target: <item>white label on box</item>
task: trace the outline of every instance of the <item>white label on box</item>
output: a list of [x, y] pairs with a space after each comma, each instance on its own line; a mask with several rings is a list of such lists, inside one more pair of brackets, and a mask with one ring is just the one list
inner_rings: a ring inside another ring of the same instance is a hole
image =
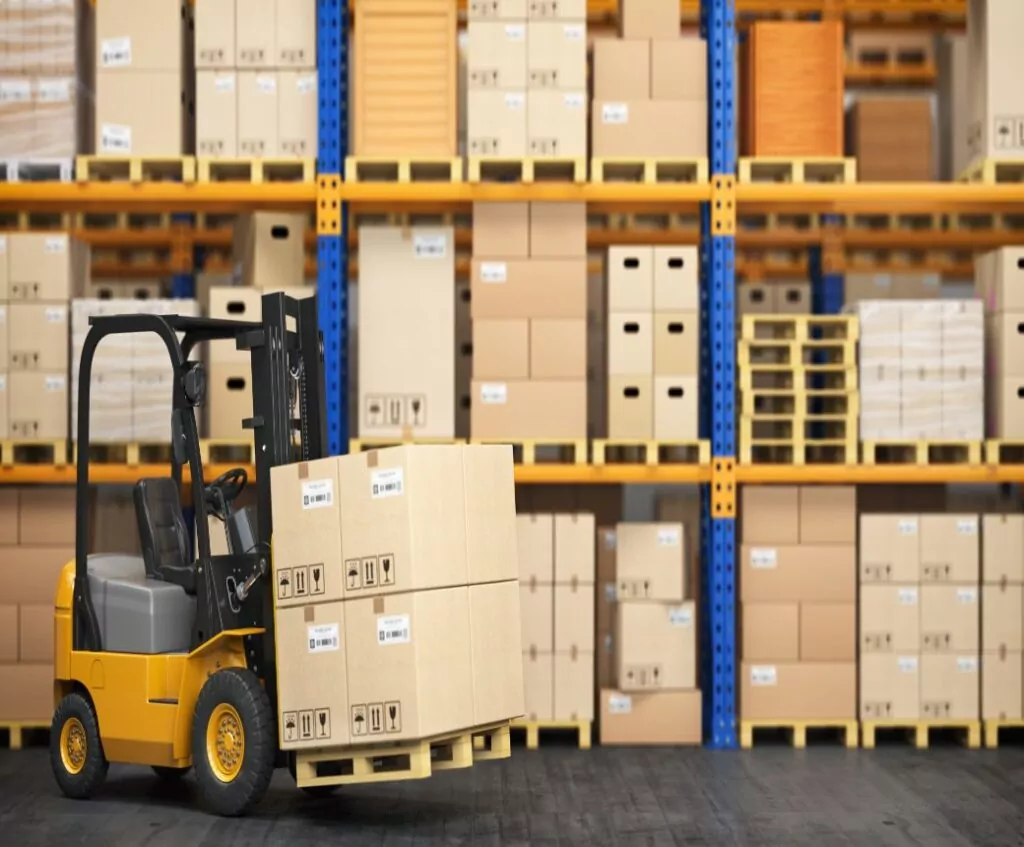
[[605, 124], [624, 124], [628, 122], [629, 116], [629, 108], [627, 103], [605, 103], [602, 108], [602, 122]]
[[581, 24], [565, 24], [563, 30], [565, 40], [575, 42], [582, 41], [585, 36], [585, 26]]
[[973, 517], [969, 518], [962, 518], [957, 520], [956, 528], [958, 534], [972, 536], [977, 534], [977, 518]]
[[7, 235], [0, 235], [0, 255], [7, 253]]
[[411, 642], [410, 615], [384, 615], [377, 617], [377, 640], [379, 645], [407, 644]]
[[480, 391], [480, 398], [482, 403], [487, 404], [503, 404], [507, 403], [507, 384], [486, 383], [482, 385]]
[[481, 282], [492, 284], [503, 284], [507, 282], [507, 264], [503, 262], [482, 262], [480, 268], [480, 274]]
[[759, 686], [775, 686], [777, 683], [777, 670], [775, 666], [752, 666], [750, 672], [750, 680], [752, 685]]
[[571, 110], [581, 110], [585, 108], [586, 98], [584, 94], [576, 92], [574, 93], [565, 93], [563, 97], [563, 104], [566, 109]]
[[617, 598], [617, 588], [616, 583], [610, 582], [605, 584], [605, 592], [606, 600], [610, 603], [616, 602]]
[[447, 240], [445, 236], [441, 235], [416, 235], [414, 238], [414, 256], [418, 259], [444, 259], [447, 254]]
[[898, 592], [898, 598], [900, 605], [907, 606], [914, 606], [918, 604], [918, 588], [900, 588]]
[[132, 144], [132, 129], [128, 126], [103, 123], [101, 129], [101, 137], [100, 142], [101, 152], [122, 153], [131, 152]]
[[522, 24], [506, 24], [504, 29], [506, 38], [508, 41], [519, 42], [524, 40], [526, 36], [526, 27]]
[[47, 323], [61, 323], [66, 322], [67, 316], [66, 307], [60, 306], [48, 306], [45, 310], [45, 319]]
[[516, 92], [506, 92], [504, 98], [506, 108], [510, 110], [520, 110], [525, 108], [526, 101], [526, 97], [524, 93]]
[[759, 569], [769, 569], [777, 567], [777, 550], [773, 548], [753, 548], [751, 551], [751, 567]]
[[0, 391], [6, 391], [6, 374], [0, 374]]
[[44, 383], [44, 389], [48, 392], [55, 392], [64, 391], [66, 387], [66, 378], [62, 375], [46, 375]]
[[301, 489], [303, 509], [327, 508], [333, 506], [333, 479], [322, 479], [303, 482]]
[[132, 45], [130, 37], [121, 37], [117, 38], [105, 39], [101, 42], [100, 57], [101, 66], [107, 68], [131, 66], [132, 62]]
[[903, 673], [918, 673], [919, 658], [915, 656], [902, 656], [898, 658], [898, 664], [899, 670]]
[[612, 694], [609, 696], [608, 707], [609, 714], [630, 714], [632, 710], [632, 700], [629, 695], [619, 694]]
[[317, 76], [313, 74], [298, 77], [296, 85], [299, 93], [304, 95], [315, 92], [317, 88]]
[[308, 653], [318, 653], [340, 650], [339, 624], [321, 624], [307, 627], [308, 645]]
[[978, 661], [977, 657], [971, 656], [964, 656], [960, 657], [957, 657], [957, 668], [959, 672], [966, 673], [976, 673], [978, 669]]
[[657, 530], [657, 546], [662, 547], [675, 547], [679, 546], [681, 533], [678, 529], [666, 528], [662, 528]]
[[965, 605], [975, 604], [977, 601], [977, 589], [970, 587], [961, 587], [957, 589], [957, 599], [958, 603]]
[[44, 253], [49, 254], [62, 254], [67, 251], [68, 243], [68, 239], [66, 235], [59, 235], [55, 236], [48, 236], [44, 241]]
[[5, 103], [11, 103], [30, 102], [31, 98], [31, 84], [29, 80], [4, 80], [0, 82], [0, 102]]
[[669, 613], [669, 620], [670, 626], [680, 628], [688, 628], [692, 626], [693, 622], [693, 611], [691, 607], [687, 606], [680, 606], [682, 607], [670, 608]]
[[226, 93], [234, 92], [236, 85], [235, 74], [227, 74], [225, 75], [218, 75], [214, 80], [214, 87], [217, 92]]
[[256, 77], [256, 84], [257, 88], [261, 93], [268, 94], [272, 94], [276, 92], [276, 77], [265, 75], [260, 75]]
[[918, 523], [917, 519], [911, 518], [909, 519], [900, 519], [898, 522], [898, 532], [902, 535], [916, 535], [918, 531]]
[[389, 497], [402, 496], [404, 492], [404, 472], [402, 468], [375, 470], [371, 472], [371, 495], [373, 499], [379, 499]]
[[43, 79], [38, 81], [36, 88], [36, 101], [42, 103], [65, 103], [70, 101], [71, 97], [71, 92], [70, 79]]

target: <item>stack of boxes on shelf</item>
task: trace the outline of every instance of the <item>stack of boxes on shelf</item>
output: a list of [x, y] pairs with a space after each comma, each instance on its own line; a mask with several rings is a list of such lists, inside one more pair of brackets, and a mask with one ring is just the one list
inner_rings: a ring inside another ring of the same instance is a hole
[[607, 263], [607, 314], [608, 438], [617, 439], [695, 440], [698, 436], [699, 380], [699, 265], [696, 247], [609, 247]]
[[592, 154], [595, 159], [636, 158], [707, 158], [707, 55], [705, 42], [697, 37], [680, 37], [679, 5], [673, 0], [649, 0], [651, 2], [622, 4], [620, 39], [605, 38], [595, 41], [593, 61]]
[[53, 713], [53, 596], [60, 572], [66, 564], [74, 559], [75, 513], [74, 490], [46, 487], [21, 489], [5, 487], [0, 493], [0, 560], [5, 589], [0, 611], [0, 721], [33, 723], [48, 727]]
[[849, 308], [863, 301], [882, 300], [917, 300], [936, 299], [942, 296], [942, 276], [936, 272], [908, 272], [878, 274], [872, 273], [847, 273], [844, 278], [844, 305]]
[[974, 515], [882, 515], [862, 515], [860, 519], [860, 611], [861, 647], [860, 716], [863, 721], [977, 720], [979, 716], [979, 545], [978, 518]]
[[701, 701], [697, 671], [697, 615], [685, 569], [687, 547], [690, 542], [681, 523], [619, 523], [615, 530], [600, 530], [598, 560], [603, 579], [613, 578], [614, 598], [606, 585], [598, 602], [606, 607], [598, 613], [606, 626], [614, 627], [614, 633], [603, 646], [611, 645], [612, 666], [601, 675], [610, 674], [600, 691], [601, 744], [699, 744], [701, 739]]
[[592, 514], [519, 514], [518, 519], [520, 605], [522, 616], [523, 675], [525, 690], [526, 720], [540, 722], [589, 722], [593, 720], [595, 655], [594, 626], [595, 602], [595, 522]]
[[743, 721], [784, 723], [805, 720], [845, 722], [856, 719], [857, 678], [856, 625], [856, 488], [852, 487], [747, 487], [742, 488], [742, 540], [740, 587], [742, 652], [740, 711]]
[[28, 165], [16, 164], [17, 160], [59, 160], [56, 173], [63, 181], [71, 178], [71, 159], [78, 151], [78, 87], [76, 83], [76, 16], [74, 3], [5, 3], [0, 31], [0, 160], [10, 160], [7, 166], [15, 171], [7, 174], [6, 181], [31, 178], [31, 169], [25, 170]]
[[868, 442], [891, 439], [980, 440], [984, 435], [984, 330], [982, 304], [979, 300], [937, 300], [933, 301], [861, 301], [854, 308], [860, 319], [859, 372], [861, 391], [861, 437]]
[[574, 203], [476, 203], [473, 212], [473, 252], [471, 290], [471, 312], [473, 324], [473, 374], [471, 398], [471, 433], [474, 438], [582, 439], [587, 437], [587, 278], [585, 205]]
[[794, 280], [779, 280], [768, 283], [761, 281], [748, 281], [737, 289], [736, 311], [739, 319], [748, 314], [783, 314], [802, 315], [811, 313], [811, 287], [809, 282]]
[[578, 0], [566, 3], [515, 3], [493, 2], [470, 3], [468, 33], [467, 151], [471, 157], [544, 158], [585, 158], [587, 148], [587, 35], [585, 3]]
[[[513, 471], [510, 447], [419, 446], [373, 451], [273, 468], [273, 505], [277, 526], [273, 577], [276, 602], [279, 706], [283, 748], [289, 750], [418, 739], [520, 717], [524, 712]], [[323, 566], [325, 545], [335, 549], [326, 562]]]
[[984, 305], [986, 350], [985, 373], [988, 383], [986, 416], [988, 435], [996, 438], [1017, 439], [1024, 437], [1024, 287], [1024, 247], [1007, 247], [975, 257], [975, 285]]
[[196, 154], [201, 157], [311, 158], [317, 155], [316, 0], [201, 0], [195, 10], [196, 119]]
[[981, 717], [987, 721], [1018, 721], [1024, 718], [1024, 695], [1022, 652], [1024, 648], [1024, 528], [1024, 515], [983, 515], [982, 554], [982, 596], [981, 600], [982, 626], [981, 649], [982, 676]]

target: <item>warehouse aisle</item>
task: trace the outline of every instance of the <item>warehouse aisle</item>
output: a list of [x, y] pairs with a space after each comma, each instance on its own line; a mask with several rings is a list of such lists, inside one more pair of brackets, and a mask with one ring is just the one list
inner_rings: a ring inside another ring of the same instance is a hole
[[141, 769], [113, 768], [103, 797], [85, 804], [58, 798], [44, 750], [0, 754], [0, 843], [25, 847], [56, 844], [177, 845], [302, 845], [332, 842], [350, 845], [461, 844], [757, 845], [827, 847], [834, 845], [957, 847], [1019, 847], [1024, 831], [1024, 749], [971, 754], [958, 748], [934, 749], [925, 755], [903, 748], [888, 748], [870, 753], [820, 747], [801, 754], [779, 746], [741, 755], [700, 750], [594, 750], [588, 753], [554, 746], [533, 754], [516, 748], [511, 761], [443, 775], [421, 782], [357, 787], [324, 802], [304, 797], [282, 771], [257, 815], [243, 820], [221, 820], [204, 815], [193, 806], [193, 783], [165, 787]]

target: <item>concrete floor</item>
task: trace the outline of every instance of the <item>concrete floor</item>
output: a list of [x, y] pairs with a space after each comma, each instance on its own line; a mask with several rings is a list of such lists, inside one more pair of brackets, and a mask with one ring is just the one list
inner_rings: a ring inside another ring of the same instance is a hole
[[194, 807], [194, 785], [163, 786], [145, 770], [113, 766], [103, 795], [89, 802], [72, 802], [59, 797], [44, 749], [0, 753], [0, 846], [99, 844], [109, 847], [146, 844], [155, 847], [342, 844], [349, 845], [490, 844], [671, 845], [754, 845], [828, 847], [834, 845], [954, 847], [1021, 847], [1024, 843], [1024, 748], [977, 753], [949, 747], [918, 752], [899, 746], [868, 752], [819, 747], [799, 753], [784, 747], [764, 747], [747, 753], [716, 753], [700, 750], [579, 750], [555, 746], [534, 753], [515, 747], [512, 760], [439, 775], [427, 781], [351, 788], [326, 801], [306, 798], [281, 771], [259, 811], [245, 820], [223, 820], [205, 815]]

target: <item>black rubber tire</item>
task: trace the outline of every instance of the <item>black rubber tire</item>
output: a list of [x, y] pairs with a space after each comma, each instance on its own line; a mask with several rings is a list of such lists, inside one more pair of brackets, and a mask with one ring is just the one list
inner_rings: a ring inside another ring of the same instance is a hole
[[[203, 802], [210, 811], [221, 816], [233, 817], [243, 815], [261, 801], [268, 788], [273, 774], [276, 748], [276, 734], [269, 698], [256, 676], [248, 670], [230, 668], [216, 672], [205, 682], [197, 700], [193, 723], [193, 765]], [[241, 766], [236, 776], [229, 781], [223, 781], [215, 772], [207, 753], [207, 728], [216, 708], [222, 704], [231, 706], [238, 713], [244, 740], [244, 747]]]
[[[62, 792], [69, 798], [82, 800], [90, 798], [105, 780], [109, 766], [104, 754], [95, 711], [90, 701], [79, 692], [73, 692], [62, 698], [55, 711], [51, 727], [50, 746], [50, 761], [57, 782]], [[86, 747], [84, 765], [78, 773], [73, 773], [65, 766], [61, 749], [63, 729], [70, 720], [77, 720], [84, 731]]]
[[158, 766], [152, 766], [153, 771], [157, 777], [166, 782], [177, 782], [184, 778], [190, 771], [191, 767], [181, 768]]

